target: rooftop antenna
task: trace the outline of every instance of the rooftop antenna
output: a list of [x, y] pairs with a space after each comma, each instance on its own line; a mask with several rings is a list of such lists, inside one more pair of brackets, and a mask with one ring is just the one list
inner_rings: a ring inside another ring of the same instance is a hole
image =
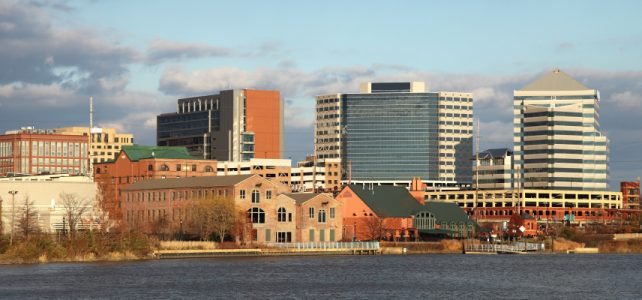
[[92, 152], [92, 144], [93, 124], [93, 98], [94, 97], [90, 96], [89, 119], [89, 136], [88, 149], [89, 169], [89, 176], [93, 176], [93, 160], [91, 156]]

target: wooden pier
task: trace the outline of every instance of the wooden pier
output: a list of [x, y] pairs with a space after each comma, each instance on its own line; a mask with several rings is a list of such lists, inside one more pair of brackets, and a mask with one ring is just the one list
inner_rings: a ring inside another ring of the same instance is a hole
[[503, 244], [483, 243], [479, 244], [467, 243], [464, 248], [465, 249], [464, 253], [467, 254], [526, 254], [530, 253], [543, 252], [545, 248], [543, 243], [538, 243], [516, 242], [518, 243], [507, 244]]

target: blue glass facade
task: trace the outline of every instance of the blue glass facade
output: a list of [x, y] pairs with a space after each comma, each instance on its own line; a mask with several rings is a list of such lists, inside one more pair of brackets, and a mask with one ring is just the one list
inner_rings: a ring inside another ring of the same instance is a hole
[[439, 141], [438, 130], [439, 122], [438, 93], [372, 93], [370, 94], [343, 94], [341, 121], [344, 134], [342, 159], [343, 167], [346, 171], [351, 163], [351, 175], [353, 180], [409, 180], [419, 175], [422, 179], [434, 180], [439, 177]]

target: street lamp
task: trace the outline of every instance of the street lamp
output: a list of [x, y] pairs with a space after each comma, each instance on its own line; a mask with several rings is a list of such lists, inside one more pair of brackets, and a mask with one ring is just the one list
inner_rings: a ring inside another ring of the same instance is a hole
[[12, 246], [14, 234], [14, 230], [15, 212], [15, 195], [19, 192], [15, 190], [10, 190], [9, 193], [12, 197], [12, 206], [11, 225], [10, 245], [11, 246]]

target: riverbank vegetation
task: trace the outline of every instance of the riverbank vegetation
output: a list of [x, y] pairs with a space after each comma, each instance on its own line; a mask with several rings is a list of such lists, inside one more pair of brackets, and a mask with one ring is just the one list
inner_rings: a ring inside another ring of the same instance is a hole
[[33, 234], [27, 238], [19, 238], [14, 240], [13, 245], [10, 245], [10, 237], [4, 236], [0, 241], [0, 263], [28, 263], [66, 261], [126, 260], [148, 258], [158, 243], [155, 239], [146, 235], [132, 231], [117, 233], [94, 232], [77, 232], [72, 239], [69, 235], [55, 235], [43, 233]]

